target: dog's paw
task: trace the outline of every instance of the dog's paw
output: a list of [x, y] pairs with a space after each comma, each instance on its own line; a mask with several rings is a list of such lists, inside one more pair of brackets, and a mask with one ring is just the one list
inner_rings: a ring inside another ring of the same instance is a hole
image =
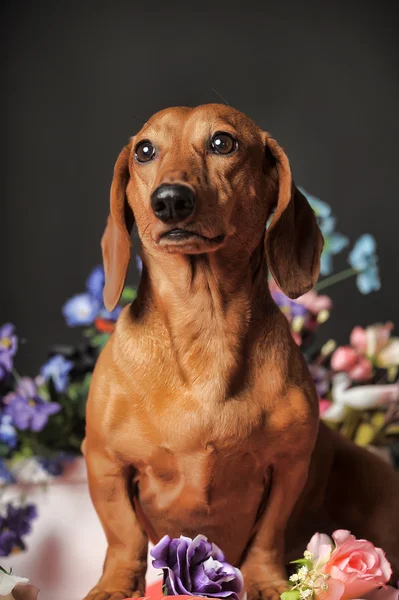
[[279, 580], [277, 581], [270, 581], [264, 582], [248, 581], [245, 583], [245, 587], [247, 594], [247, 600], [280, 600], [280, 595], [289, 589], [287, 581], [283, 580]]
[[102, 590], [98, 588], [94, 588], [83, 600], [124, 600], [128, 598], [138, 598], [143, 596], [143, 593], [140, 591], [133, 591], [111, 590]]

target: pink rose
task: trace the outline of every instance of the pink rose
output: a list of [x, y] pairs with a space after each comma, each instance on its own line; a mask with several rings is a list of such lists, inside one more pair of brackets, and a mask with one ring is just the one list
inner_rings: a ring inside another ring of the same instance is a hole
[[366, 354], [367, 350], [367, 337], [366, 330], [360, 326], [356, 326], [352, 331], [350, 335], [350, 342], [352, 347], [362, 354]]
[[353, 348], [349, 346], [341, 346], [335, 350], [331, 358], [331, 366], [334, 371], [340, 371], [349, 372], [357, 363], [359, 356], [357, 352]]
[[350, 337], [350, 343], [359, 353], [371, 357], [375, 357], [386, 347], [390, 340], [391, 334], [394, 326], [392, 322], [388, 322], [385, 324], [378, 324], [370, 326], [365, 329], [357, 325], [352, 331]]
[[362, 356], [358, 358], [357, 364], [348, 372], [350, 376], [353, 381], [362, 382], [367, 381], [372, 378], [373, 374], [373, 367], [371, 362], [366, 358]]
[[373, 376], [373, 366], [369, 359], [361, 355], [353, 348], [349, 346], [343, 346], [336, 349], [331, 358], [331, 366], [334, 371], [341, 372], [346, 372], [354, 382], [355, 381], [362, 382], [367, 381]]
[[392, 569], [382, 550], [366, 540], [358, 540], [346, 530], [337, 530], [332, 535], [336, 546], [330, 557], [320, 571], [331, 576], [328, 582], [328, 600], [339, 600], [360, 599], [370, 592], [387, 583], [392, 575]]

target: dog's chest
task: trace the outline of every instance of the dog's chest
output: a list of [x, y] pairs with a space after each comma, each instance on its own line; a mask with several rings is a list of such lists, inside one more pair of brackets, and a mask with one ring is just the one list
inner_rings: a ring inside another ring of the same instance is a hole
[[149, 446], [147, 441], [146, 448], [136, 460], [137, 473], [136, 478], [140, 491], [140, 501], [150, 514], [168, 513], [168, 519], [178, 506], [180, 512], [187, 510], [192, 518], [192, 513], [209, 514], [223, 509], [227, 503], [243, 497], [243, 482], [250, 476], [252, 489], [251, 494], [255, 493], [257, 497], [261, 494], [267, 472], [267, 456], [259, 450], [265, 444], [264, 433], [264, 422], [261, 411], [247, 409], [240, 414], [236, 407], [225, 410], [219, 407], [207, 414], [189, 410], [181, 411], [179, 415], [166, 412], [158, 424], [156, 432]]

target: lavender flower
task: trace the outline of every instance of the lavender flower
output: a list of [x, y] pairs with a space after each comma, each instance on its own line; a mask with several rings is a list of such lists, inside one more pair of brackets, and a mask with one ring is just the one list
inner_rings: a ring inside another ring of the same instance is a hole
[[36, 432], [41, 431], [47, 423], [49, 416], [59, 412], [61, 406], [57, 403], [47, 402], [40, 397], [36, 382], [28, 377], [21, 378], [15, 392], [11, 392], [4, 398], [5, 410], [5, 414], [10, 416], [14, 426], [21, 430], [25, 430], [29, 429]]
[[10, 323], [5, 323], [0, 329], [0, 381], [4, 379], [8, 373], [13, 369], [13, 358], [16, 353], [18, 345], [17, 337], [14, 334], [14, 326]]
[[183, 536], [173, 539], [166, 535], [160, 541], [151, 551], [154, 567], [162, 569], [164, 573], [164, 584], [167, 590], [167, 595], [197, 595], [215, 598], [230, 598], [236, 600], [241, 600], [245, 597], [243, 578], [239, 570], [226, 562], [224, 554], [216, 545], [209, 542], [205, 536], [199, 535], [193, 540], [188, 537]]
[[41, 369], [41, 374], [47, 382], [51, 378], [53, 381], [55, 389], [59, 393], [63, 393], [68, 385], [69, 379], [69, 374], [72, 368], [73, 363], [65, 359], [60, 353], [50, 358]]
[[143, 273], [142, 272], [142, 261], [140, 256], [138, 255], [136, 255], [136, 267], [138, 271], [139, 274]]

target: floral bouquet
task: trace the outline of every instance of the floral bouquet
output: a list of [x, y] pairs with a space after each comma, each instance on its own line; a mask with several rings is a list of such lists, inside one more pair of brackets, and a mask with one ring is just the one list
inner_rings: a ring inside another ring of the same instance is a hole
[[[332, 535], [332, 539], [325, 534], [316, 533], [309, 542], [303, 558], [292, 562], [290, 566], [294, 572], [290, 575], [287, 590], [281, 594], [281, 600], [399, 600], [399, 589], [387, 585], [392, 576], [392, 569], [383, 551], [367, 541], [357, 539], [346, 530], [337, 530]], [[246, 600], [245, 585], [241, 571], [227, 562], [223, 553], [216, 545], [209, 542], [205, 536], [199, 534], [194, 540], [184, 536], [175, 539], [165, 536], [151, 551], [154, 567], [162, 570], [163, 575], [162, 594], [166, 596], [180, 596], [193, 600], [193, 597], [203, 597], [236, 600]], [[150, 589], [149, 599], [154, 598]]]
[[[319, 396], [321, 417], [331, 427], [337, 429], [360, 445], [376, 448], [389, 460], [399, 466], [398, 440], [399, 436], [399, 339], [393, 335], [393, 323], [366, 327], [354, 326], [348, 345], [339, 347], [332, 339], [321, 345], [318, 341], [319, 330], [330, 317], [333, 301], [327, 296], [318, 292], [349, 277], [354, 277], [361, 294], [368, 294], [380, 288], [375, 239], [367, 233], [357, 240], [348, 256], [349, 267], [333, 274], [333, 257], [346, 248], [350, 242], [347, 237], [335, 231], [335, 220], [328, 205], [303, 191], [316, 213], [325, 241], [321, 262], [321, 277], [315, 290], [294, 301], [286, 297], [271, 279], [270, 287], [273, 298], [289, 321], [293, 337], [305, 356]], [[70, 298], [61, 309], [69, 327], [81, 327], [82, 341], [75, 346], [55, 345], [35, 378], [19, 375], [14, 364], [19, 344], [14, 325], [8, 323], [0, 327], [0, 492], [9, 484], [18, 483], [20, 488], [28, 484], [45, 484], [61, 474], [65, 465], [79, 455], [85, 427], [85, 407], [92, 374], [99, 353], [114, 330], [116, 320], [122, 309], [136, 298], [135, 287], [125, 287], [118, 307], [110, 313], [103, 305], [104, 270], [98, 265], [88, 276], [85, 291]], [[10, 502], [0, 495], [0, 557], [25, 549], [25, 538], [37, 513], [36, 507], [28, 501], [28, 488], [24, 495]], [[141, 272], [141, 259], [137, 257], [137, 270]]]
[[350, 244], [347, 237], [335, 231], [335, 219], [329, 206], [303, 191], [316, 214], [325, 242], [321, 260], [321, 277], [314, 290], [295, 300], [288, 299], [271, 279], [270, 284], [272, 296], [289, 321], [294, 339], [301, 348], [314, 381], [319, 398], [321, 418], [330, 427], [336, 429], [359, 445], [374, 449], [399, 468], [399, 338], [393, 335], [394, 326], [391, 322], [364, 327], [354, 326], [347, 345], [339, 347], [333, 338], [322, 344], [318, 343], [319, 329], [330, 317], [332, 306], [330, 296], [318, 292], [354, 276], [359, 291], [364, 295], [379, 290], [381, 285], [379, 274], [375, 239], [369, 234], [364, 234], [356, 241], [348, 255], [349, 268], [332, 274], [334, 256], [344, 250]]

